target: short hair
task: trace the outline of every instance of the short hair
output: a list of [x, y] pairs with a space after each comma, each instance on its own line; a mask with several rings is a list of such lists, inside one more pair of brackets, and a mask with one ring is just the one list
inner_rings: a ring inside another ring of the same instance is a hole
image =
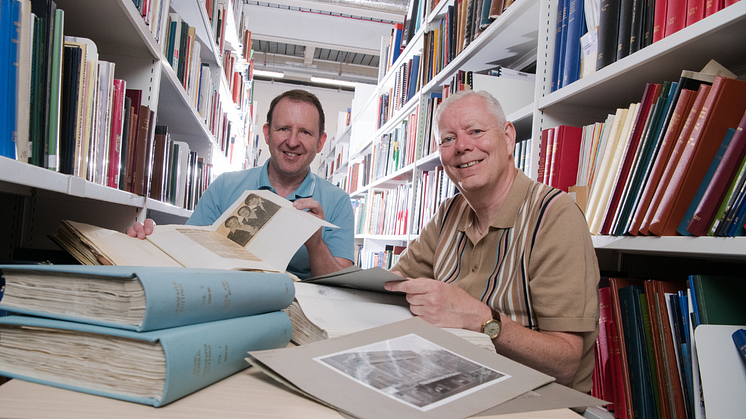
[[433, 132], [437, 142], [439, 135], [439, 127], [441, 115], [449, 107], [460, 100], [474, 96], [478, 96], [485, 100], [489, 112], [495, 116], [500, 126], [505, 125], [506, 119], [504, 111], [500, 103], [493, 95], [486, 91], [463, 90], [449, 95], [438, 107], [435, 114], [435, 122]]
[[246, 205], [243, 205], [236, 210], [236, 214], [240, 214], [241, 210], [245, 209], [250, 211], [251, 213], [251, 208]]
[[224, 225], [225, 227], [229, 227], [228, 222], [234, 219], [238, 222], [239, 220], [237, 216], [233, 215], [232, 215], [225, 220]]
[[283, 99], [311, 104], [317, 109], [319, 118], [319, 136], [325, 133], [325, 118], [323, 108], [320, 101], [317, 96], [307, 91], [299, 89], [295, 89], [291, 90], [288, 90], [277, 96], [271, 101], [267, 115], [267, 124], [271, 127], [273, 112], [278, 103]]

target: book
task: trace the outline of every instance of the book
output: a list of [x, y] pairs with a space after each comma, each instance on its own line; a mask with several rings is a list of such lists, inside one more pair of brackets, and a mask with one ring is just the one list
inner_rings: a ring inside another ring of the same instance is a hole
[[744, 136], [743, 130], [746, 126], [746, 112], [741, 120], [719, 164], [700, 201], [695, 210], [691, 220], [685, 229], [693, 235], [698, 236], [706, 235], [713, 221], [715, 214], [727, 191], [728, 185], [730, 185], [737, 171], [739, 165], [746, 153], [746, 136]]
[[651, 320], [651, 327], [655, 335], [653, 341], [659, 373], [660, 389], [664, 402], [662, 406], [663, 411], [669, 413], [663, 417], [686, 416], [686, 412], [682, 377], [678, 364], [677, 350], [671, 323], [669, 319], [669, 305], [667, 296], [674, 295], [680, 291], [686, 289], [686, 283], [654, 280], [647, 280], [644, 284], [646, 298], [648, 302], [648, 308]]
[[600, 5], [597, 46], [596, 70], [599, 70], [616, 61], [616, 54], [617, 40], [620, 0], [601, 0]]
[[0, 309], [31, 316], [46, 317], [142, 332], [265, 313], [285, 309], [292, 301], [295, 289], [288, 274], [221, 270], [150, 267], [62, 265], [0, 265], [0, 272], [5, 280], [5, 290], [0, 305]]
[[[290, 260], [300, 246], [321, 227], [336, 227], [304, 211], [296, 210], [290, 202], [266, 190], [246, 191], [210, 226], [158, 225], [146, 240], [135, 239], [123, 233], [65, 219], [54, 239], [62, 248], [67, 250], [83, 264], [92, 265], [191, 267], [197, 268], [259, 270], [274, 272], [284, 272]], [[264, 209], [262, 215], [250, 220], [245, 219], [244, 207], [257, 204]]]
[[696, 298], [698, 324], [731, 325], [746, 325], [746, 313], [743, 309], [742, 296], [746, 294], [746, 282], [744, 278], [712, 275], [691, 275], [689, 279], [691, 288]]
[[642, 292], [642, 288], [638, 285], [629, 285], [618, 289], [620, 307], [628, 366], [634, 417], [642, 417], [647, 418], [655, 416], [655, 404], [653, 398], [652, 384], [645, 340], [645, 334], [642, 323], [641, 310], [639, 304], [639, 296]]
[[551, 172], [554, 176], [554, 180], [550, 180], [550, 185], [566, 192], [570, 186], [574, 186], [578, 169], [579, 154], [582, 140], [582, 128], [565, 125], [561, 125], [555, 128], [553, 142], [556, 146], [552, 153]]
[[746, 329], [739, 329], [734, 331], [732, 335], [733, 341], [740, 354], [746, 359]]
[[244, 359], [247, 351], [285, 347], [289, 340], [291, 325], [286, 314], [280, 311], [146, 332], [137, 332], [74, 322], [26, 316], [7, 316], [0, 318], [0, 375], [77, 391], [159, 407], [181, 398], [249, 366]]
[[651, 233], [658, 235], [674, 235], [676, 229], [681, 221], [719, 146], [728, 128], [737, 126], [746, 108], [746, 82], [728, 78], [717, 76], [702, 107], [702, 112], [698, 117], [686, 146], [679, 160], [675, 174], [669, 183], [649, 229]]
[[[682, 220], [677, 229], [677, 233], [687, 236], [694, 235], [688, 230], [688, 226], [693, 222], [697, 224], [698, 221], [703, 221], [699, 224], [703, 225], [701, 235], [705, 235], [707, 230], [705, 224], [709, 227], [711, 219], [702, 220], [701, 215], [696, 214], [697, 208], [704, 203], [705, 193], [711, 183], [718, 168], [721, 164], [724, 156], [735, 133], [735, 129], [732, 128], [727, 131], [725, 136], [722, 141], [720, 146], [694, 196]], [[720, 201], [712, 204], [714, 214], [714, 209]], [[713, 199], [711, 196], [706, 199]]]
[[[299, 345], [303, 345], [385, 325], [415, 317], [411, 312], [405, 294], [378, 291], [340, 286], [339, 283], [332, 285], [310, 281], [295, 282], [295, 295], [293, 301], [286, 310], [293, 325], [292, 341]], [[495, 351], [494, 345], [487, 335], [469, 330], [445, 328], [450, 332], [486, 350]], [[369, 271], [381, 268], [371, 268], [363, 271]]]

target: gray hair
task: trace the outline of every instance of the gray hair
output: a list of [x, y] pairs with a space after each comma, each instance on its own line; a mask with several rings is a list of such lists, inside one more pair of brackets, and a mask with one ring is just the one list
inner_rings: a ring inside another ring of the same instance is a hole
[[444, 111], [453, 104], [460, 100], [474, 96], [480, 96], [487, 104], [486, 109], [495, 116], [500, 126], [504, 126], [506, 122], [505, 114], [501, 105], [497, 99], [491, 94], [485, 90], [477, 91], [469, 89], [450, 94], [438, 107], [435, 114], [434, 121], [433, 134], [437, 141], [439, 137], [439, 131], [440, 119]]

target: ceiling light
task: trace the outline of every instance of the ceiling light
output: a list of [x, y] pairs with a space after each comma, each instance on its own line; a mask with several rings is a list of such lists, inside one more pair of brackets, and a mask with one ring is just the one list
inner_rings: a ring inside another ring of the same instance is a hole
[[341, 86], [356, 87], [356, 83], [352, 82], [345, 81], [318, 77], [311, 77], [311, 82]]
[[284, 77], [284, 73], [280, 72], [269, 71], [263, 70], [254, 69], [253, 71], [253, 75], [256, 76], [272, 78], [282, 78]]

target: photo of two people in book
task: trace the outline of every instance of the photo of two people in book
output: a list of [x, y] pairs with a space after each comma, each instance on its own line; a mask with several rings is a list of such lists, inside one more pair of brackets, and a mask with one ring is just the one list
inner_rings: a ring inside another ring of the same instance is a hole
[[254, 193], [250, 193], [244, 201], [244, 205], [239, 206], [216, 230], [219, 234], [228, 238], [242, 247], [246, 247], [251, 241], [272, 218], [279, 211], [280, 206]]

